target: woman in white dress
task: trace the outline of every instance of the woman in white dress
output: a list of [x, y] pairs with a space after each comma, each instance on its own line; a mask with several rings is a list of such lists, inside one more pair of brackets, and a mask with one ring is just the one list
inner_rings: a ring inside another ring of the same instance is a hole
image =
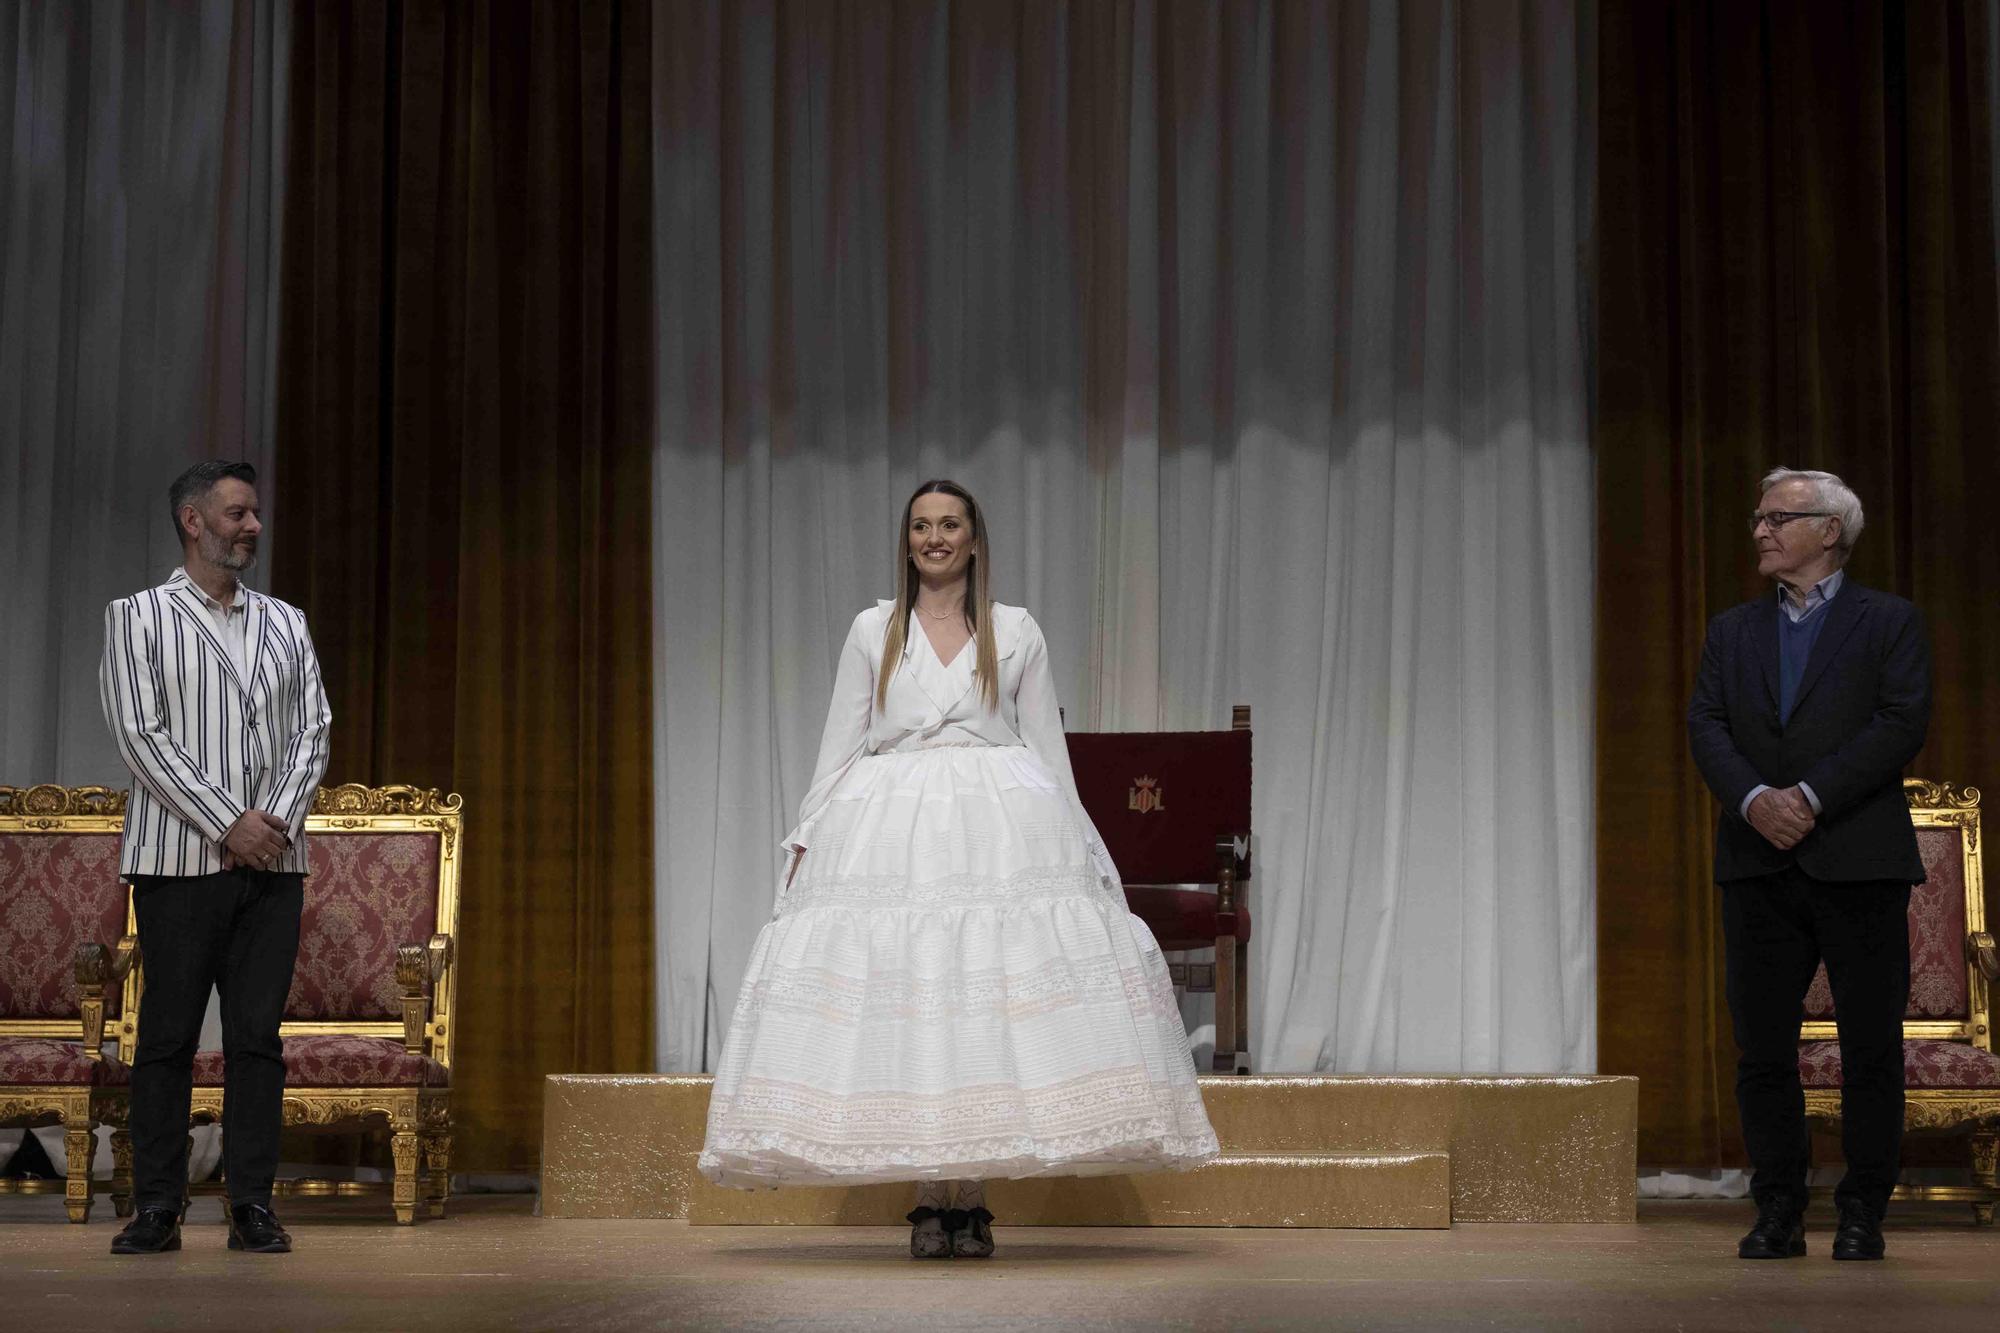
[[1076, 795], [1043, 636], [1026, 611], [989, 600], [990, 539], [972, 496], [954, 483], [936, 480], [919, 487], [904, 510], [896, 597], [858, 614], [842, 651], [814, 781], [792, 832], [776, 912], [757, 938], [716, 1074], [700, 1171], [716, 1183], [748, 1187], [918, 1181], [910, 1250], [918, 1257], [983, 1257], [993, 1250], [985, 1178], [1124, 1173], [1195, 1166], [1217, 1154], [1165, 963], [1148, 928], [1128, 913], [1117, 871]]

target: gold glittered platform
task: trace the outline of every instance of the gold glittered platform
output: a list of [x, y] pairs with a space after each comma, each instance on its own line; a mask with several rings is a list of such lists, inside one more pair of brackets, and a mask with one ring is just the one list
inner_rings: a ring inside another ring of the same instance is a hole
[[[1636, 1079], [1609, 1077], [1205, 1076], [1199, 1082], [1225, 1156], [1195, 1172], [989, 1183], [988, 1203], [1012, 1225], [1384, 1227], [1435, 1228], [1458, 1222], [1630, 1222], [1636, 1211]], [[578, 1218], [685, 1218], [696, 1224], [894, 1224], [912, 1205], [909, 1185], [747, 1191], [717, 1189], [696, 1174], [711, 1081], [707, 1075], [552, 1076], [546, 1082], [541, 1212], [546, 1216]]]

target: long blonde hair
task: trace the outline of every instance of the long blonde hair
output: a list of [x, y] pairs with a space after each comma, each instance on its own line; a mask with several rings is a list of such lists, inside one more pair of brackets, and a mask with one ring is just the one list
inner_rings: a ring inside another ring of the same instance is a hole
[[989, 590], [990, 548], [986, 526], [976, 500], [962, 485], [942, 478], [921, 483], [906, 501], [896, 539], [897, 562], [896, 599], [887, 630], [875, 693], [875, 707], [885, 709], [888, 685], [905, 651], [908, 624], [921, 582], [909, 550], [909, 529], [915, 500], [927, 494], [946, 494], [959, 500], [965, 508], [976, 547], [969, 559], [964, 617], [975, 638], [974, 677], [988, 708], [998, 708], [998, 654], [993, 628]]

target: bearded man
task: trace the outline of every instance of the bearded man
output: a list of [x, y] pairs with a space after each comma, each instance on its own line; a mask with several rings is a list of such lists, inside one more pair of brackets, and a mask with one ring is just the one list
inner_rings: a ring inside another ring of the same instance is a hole
[[132, 887], [146, 985], [131, 1090], [135, 1217], [111, 1244], [116, 1255], [179, 1250], [187, 1184], [187, 1138], [194, 1057], [211, 986], [220, 996], [225, 1059], [224, 1166], [230, 1198], [230, 1248], [265, 1253], [289, 1251], [290, 1239], [271, 1211], [285, 1074], [280, 1024], [295, 964], [308, 856], [303, 826], [328, 760], [329, 710], [305, 617], [297, 608], [245, 588], [239, 576], [253, 566], [262, 529], [252, 466], [212, 460], [192, 466], [171, 484], [168, 497], [184, 563], [162, 586], [109, 603], [100, 681], [105, 717], [133, 779], [119, 868]]

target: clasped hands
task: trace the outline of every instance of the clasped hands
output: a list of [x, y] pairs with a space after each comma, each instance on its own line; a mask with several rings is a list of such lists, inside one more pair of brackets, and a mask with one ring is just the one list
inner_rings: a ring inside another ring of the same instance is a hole
[[1797, 845], [1814, 828], [1816, 820], [1811, 804], [1797, 785], [1783, 789], [1767, 789], [1752, 801], [1746, 814], [1748, 822], [1773, 845], [1782, 850], [1788, 850]]
[[289, 847], [289, 829], [285, 822], [266, 812], [250, 809], [238, 818], [225, 833], [223, 840], [223, 869], [233, 869], [240, 866], [267, 870]]

